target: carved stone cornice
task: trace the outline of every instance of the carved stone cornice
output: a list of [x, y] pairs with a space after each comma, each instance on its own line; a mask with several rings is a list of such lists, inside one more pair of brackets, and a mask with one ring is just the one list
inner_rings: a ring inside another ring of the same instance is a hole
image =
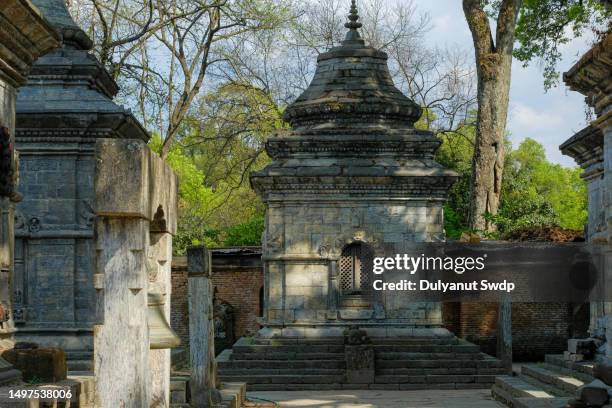
[[0, 78], [13, 86], [18, 87], [25, 83], [33, 63], [42, 55], [59, 46], [59, 37], [55, 30], [42, 16], [39, 10], [28, 0], [1, 0], [0, 5]]
[[586, 170], [583, 174], [583, 178], [588, 178], [593, 176], [597, 176], [598, 172], [603, 172], [603, 134], [601, 129], [590, 125], [576, 133], [559, 147], [562, 153], [573, 158], [579, 166]]
[[343, 134], [341, 130], [336, 129], [327, 135], [321, 132], [312, 135], [296, 132], [269, 138], [266, 142], [266, 151], [273, 159], [287, 158], [297, 154], [311, 154], [320, 157], [371, 157], [375, 155], [382, 156], [394, 156], [406, 158], [422, 158], [431, 159], [442, 142], [430, 132], [413, 129], [406, 130], [400, 134], [390, 134], [386, 130], [379, 132], [365, 132], [361, 134], [354, 132]]
[[573, 90], [579, 92], [586, 96], [587, 103], [594, 108], [598, 116], [604, 112], [606, 107], [612, 104], [611, 96], [612, 94], [612, 64], [612, 32], [601, 41], [584, 54], [576, 64], [570, 68], [570, 70], [563, 74], [563, 81]]

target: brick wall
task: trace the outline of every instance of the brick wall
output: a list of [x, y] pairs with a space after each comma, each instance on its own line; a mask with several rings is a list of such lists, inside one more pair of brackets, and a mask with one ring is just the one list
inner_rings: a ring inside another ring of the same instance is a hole
[[181, 347], [189, 343], [188, 297], [187, 280], [187, 263], [185, 257], [174, 257], [172, 263], [172, 282], [171, 305], [171, 327], [181, 339]]
[[[234, 306], [234, 332], [236, 339], [246, 335], [253, 334], [261, 327], [256, 321], [260, 314], [260, 294], [263, 287], [263, 269], [261, 265], [261, 253], [258, 248], [221, 248], [212, 250], [212, 284], [218, 298]], [[185, 257], [174, 257], [172, 265], [171, 326], [181, 339], [183, 345], [187, 345], [189, 341], [189, 322], [187, 298], [187, 262]]]
[[[512, 310], [513, 359], [517, 361], [534, 361], [543, 360], [545, 354], [561, 353], [567, 348], [567, 339], [577, 335], [583, 335], [586, 328], [574, 323], [583, 320], [575, 313], [584, 314], [584, 309], [579, 309], [575, 312], [573, 305], [566, 303], [514, 303]], [[443, 306], [444, 317], [447, 328], [452, 331], [458, 336], [479, 345], [484, 352], [495, 356], [496, 348], [497, 303], [450, 303]]]

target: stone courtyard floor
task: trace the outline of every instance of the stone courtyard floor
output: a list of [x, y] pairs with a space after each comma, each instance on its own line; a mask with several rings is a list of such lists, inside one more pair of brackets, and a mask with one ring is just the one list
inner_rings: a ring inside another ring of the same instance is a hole
[[248, 392], [247, 397], [253, 399], [258, 398], [277, 402], [281, 408], [377, 408], [500, 408], [505, 406], [492, 399], [490, 389], [478, 389], [476, 390], [432, 390], [410, 391], [344, 390], [338, 391], [268, 391]]

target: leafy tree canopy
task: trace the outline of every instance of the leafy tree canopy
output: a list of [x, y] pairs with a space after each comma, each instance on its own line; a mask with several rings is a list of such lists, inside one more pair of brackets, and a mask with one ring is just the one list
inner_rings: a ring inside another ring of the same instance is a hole
[[[611, 29], [612, 13], [600, 0], [522, 0], [520, 12], [516, 27], [515, 36], [518, 43], [513, 52], [513, 56], [527, 66], [533, 59], [542, 62], [545, 90], [558, 85], [559, 77], [557, 66], [561, 58], [560, 46], [568, 43], [574, 38], [580, 37], [588, 33], [593, 33], [596, 42]], [[497, 13], [502, 0], [486, 0], [491, 17]]]
[[[547, 160], [543, 146], [535, 140], [527, 138], [514, 151], [507, 141], [508, 154], [504, 170], [500, 208], [498, 214], [490, 217], [497, 227], [497, 237], [524, 227], [556, 225], [567, 229], [582, 230], [587, 220], [587, 198], [586, 185], [580, 177], [581, 171], [579, 167], [569, 168], [554, 164]], [[445, 209], [445, 226], [448, 237], [457, 237], [467, 230], [467, 217], [471, 168], [470, 164], [473, 148], [474, 128], [466, 125], [462, 136], [443, 134], [439, 135], [443, 142], [437, 154], [438, 161], [460, 173], [462, 177], [451, 189], [449, 201]]]

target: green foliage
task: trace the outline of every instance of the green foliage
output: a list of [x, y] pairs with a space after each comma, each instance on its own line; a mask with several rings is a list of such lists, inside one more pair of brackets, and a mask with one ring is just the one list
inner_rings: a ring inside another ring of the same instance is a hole
[[[582, 230], [587, 218], [587, 202], [586, 185], [580, 177], [581, 168], [568, 168], [548, 162], [543, 146], [533, 139], [525, 139], [515, 151], [507, 142], [507, 155], [503, 181], [500, 207], [496, 215], [487, 215], [487, 218], [495, 223], [500, 235], [525, 227], [557, 225], [569, 229]], [[473, 126], [460, 129], [461, 134], [451, 133], [439, 135], [443, 142], [435, 158], [442, 164], [458, 172], [461, 176], [450, 192], [449, 200], [445, 208], [445, 228], [448, 237], [455, 238], [468, 230], [469, 193], [471, 174], [471, 160], [473, 148], [474, 132]]]
[[611, 14], [599, 0], [523, 0], [521, 10], [516, 29], [516, 39], [520, 45], [514, 50], [514, 57], [521, 61], [526, 65], [532, 60], [537, 59], [543, 62], [545, 89], [549, 88], [558, 84], [559, 74], [556, 67], [561, 58], [560, 45], [565, 44], [589, 31], [607, 31], [610, 27], [610, 20]]
[[264, 216], [258, 216], [245, 223], [240, 224], [229, 228], [227, 231], [227, 235], [224, 244], [228, 246], [248, 246], [259, 245], [261, 242], [261, 237], [264, 230]]
[[460, 236], [467, 228], [469, 209], [469, 197], [471, 174], [471, 165], [475, 135], [475, 126], [463, 126], [458, 128], [455, 132], [441, 133], [437, 136], [442, 140], [442, 144], [436, 154], [436, 160], [444, 166], [457, 172], [461, 176], [458, 181], [454, 184], [449, 193], [449, 200], [445, 208], [445, 229], [448, 237], [455, 238]]
[[510, 232], [516, 228], [546, 225], [556, 225], [569, 229], [582, 230], [587, 219], [587, 198], [585, 182], [580, 178], [581, 169], [577, 168], [565, 168], [547, 161], [543, 146], [534, 140], [528, 138], [523, 141], [517, 150], [510, 152], [507, 158], [502, 189], [502, 201], [498, 213], [493, 219], [501, 232]]
[[[263, 167], [270, 161], [263, 148], [266, 137], [288, 126], [282, 120], [282, 113], [269, 94], [247, 83], [231, 82], [208, 94], [199, 101], [200, 109], [192, 114], [185, 123], [180, 144], [174, 145], [169, 153], [167, 160], [179, 178], [179, 207], [178, 232], [174, 242], [175, 253], [181, 254], [191, 245], [205, 244], [210, 247], [242, 245], [260, 245], [263, 228], [264, 205], [249, 184], [249, 174]], [[151, 147], [159, 153], [162, 141], [157, 135], [151, 142]]]

